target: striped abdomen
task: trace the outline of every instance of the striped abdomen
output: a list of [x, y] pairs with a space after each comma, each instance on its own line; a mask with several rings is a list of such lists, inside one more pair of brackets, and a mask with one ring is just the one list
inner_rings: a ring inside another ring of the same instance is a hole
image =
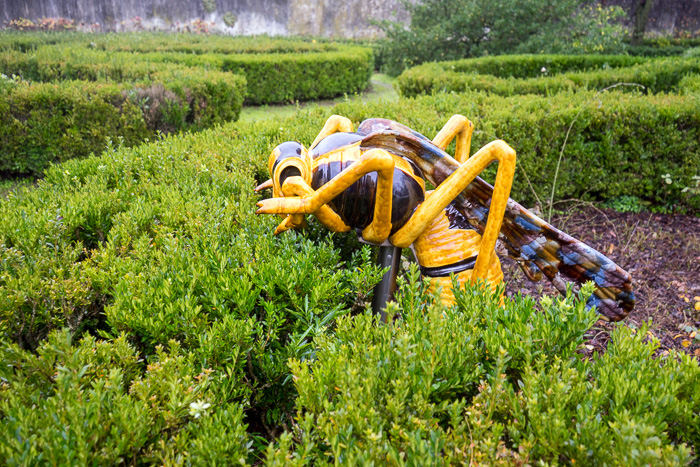
[[[417, 206], [424, 201], [424, 182], [420, 173], [411, 163], [399, 156], [392, 156], [395, 164], [393, 186], [392, 209], [392, 234], [406, 223], [410, 218]], [[329, 203], [330, 207], [337, 213], [346, 224], [355, 229], [364, 229], [371, 223], [374, 211], [377, 182], [377, 173], [373, 172], [365, 175]], [[358, 142], [349, 146], [341, 146], [339, 149], [317, 155], [313, 162], [313, 173], [311, 185], [315, 191], [329, 182], [343, 170], [362, 156]], [[336, 133], [323, 140], [314, 151], [330, 147], [328, 139], [332, 143], [334, 139], [342, 140], [347, 139], [350, 134], [344, 133]]]
[[[471, 228], [465, 218], [451, 204], [442, 212], [416, 240], [413, 245], [413, 249], [420, 266], [422, 276], [429, 278], [431, 284], [430, 291], [442, 286], [441, 296], [442, 302], [446, 304], [454, 303], [451, 274], [454, 274], [460, 285], [468, 282], [471, 278], [481, 243], [481, 235]], [[494, 254], [488, 272], [487, 280], [493, 290], [502, 282], [503, 276], [498, 256]]]

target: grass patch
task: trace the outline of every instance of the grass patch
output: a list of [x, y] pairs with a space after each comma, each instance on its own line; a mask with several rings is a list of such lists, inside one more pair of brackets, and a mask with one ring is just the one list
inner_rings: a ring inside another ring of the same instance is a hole
[[297, 103], [288, 105], [277, 105], [247, 106], [242, 109], [240, 116], [240, 120], [244, 122], [254, 121], [258, 120], [287, 118], [295, 114], [299, 109], [320, 109], [332, 107], [342, 102], [374, 102], [382, 100], [393, 102], [397, 101], [399, 97], [394, 87], [397, 79], [385, 74], [377, 73], [372, 75], [370, 86], [365, 89], [360, 94], [348, 95], [340, 98]]

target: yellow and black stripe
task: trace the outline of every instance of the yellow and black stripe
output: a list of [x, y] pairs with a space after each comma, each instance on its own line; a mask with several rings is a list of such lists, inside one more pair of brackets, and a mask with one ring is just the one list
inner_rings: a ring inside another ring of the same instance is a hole
[[[429, 278], [431, 284], [430, 291], [434, 290], [438, 287], [442, 287], [441, 296], [443, 303], [449, 304], [454, 303], [451, 274], [454, 274], [459, 284], [463, 284], [471, 280], [474, 266], [481, 246], [481, 235], [471, 228], [466, 220], [453, 206], [449, 205], [414, 242], [413, 249], [420, 266], [422, 275]], [[494, 254], [488, 269], [487, 280], [493, 291], [503, 281], [503, 275], [498, 257]]]
[[[313, 163], [311, 187], [316, 190], [333, 180], [337, 175], [364, 155], [360, 145], [362, 136], [355, 133], [334, 133], [321, 141], [311, 152]], [[394, 162], [391, 223], [393, 233], [399, 229], [409, 220], [415, 209], [425, 198], [425, 183], [420, 170], [407, 160], [392, 154]], [[346, 224], [356, 229], [364, 229], [371, 223], [373, 218], [377, 183], [377, 172], [372, 172], [359, 179], [328, 204], [337, 213]]]

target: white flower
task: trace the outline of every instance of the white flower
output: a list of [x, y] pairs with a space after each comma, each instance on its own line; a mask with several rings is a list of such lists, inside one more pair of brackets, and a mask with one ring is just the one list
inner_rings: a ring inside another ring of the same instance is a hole
[[546, 73], [547, 71], [548, 70], [544, 67], [542, 67], [540, 71], [542, 72], [540, 73]]
[[212, 404], [199, 400], [198, 401], [190, 403], [190, 413], [194, 418], [198, 418], [202, 415], [206, 415], [207, 413], [206, 411]]

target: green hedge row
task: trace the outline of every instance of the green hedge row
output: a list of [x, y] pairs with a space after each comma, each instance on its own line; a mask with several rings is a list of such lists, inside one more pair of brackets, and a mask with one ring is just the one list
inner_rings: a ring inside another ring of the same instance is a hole
[[[408, 97], [442, 91], [453, 92], [462, 92], [466, 90], [478, 90], [506, 96], [524, 94], [533, 94], [550, 95], [566, 90], [586, 89], [591, 90], [599, 90], [620, 83], [637, 84], [644, 87], [644, 92], [673, 92], [679, 90], [679, 84], [685, 76], [700, 73], [700, 58], [676, 58], [674, 59], [656, 60], [634, 66], [593, 71], [569, 73], [525, 79], [495, 77], [488, 74], [461, 73], [459, 65], [453, 68], [452, 62], [443, 62], [424, 64], [406, 71], [398, 78], [397, 84], [400, 95]], [[623, 86], [619, 89], [641, 89], [633, 86]]]
[[628, 45], [625, 51], [630, 55], [635, 56], [660, 57], [681, 56], [686, 54], [689, 48], [700, 46], [700, 38], [672, 39], [662, 37], [658, 38], [648, 38], [643, 40], [641, 44], [637, 45]]
[[225, 54], [238, 53], [296, 53], [336, 51], [340, 44], [332, 39], [296, 37], [272, 37], [264, 35], [248, 36], [199, 35], [186, 33], [132, 32], [128, 33], [99, 33], [26, 31], [3, 30], [0, 36], [0, 50], [15, 50], [23, 52], [35, 51], [45, 45], [60, 45], [74, 48], [87, 47], [92, 49], [108, 51], [145, 52], [168, 51], [194, 54], [209, 53]]
[[506, 55], [475, 58], [444, 62], [438, 62], [445, 70], [460, 73], [482, 74], [491, 75], [502, 78], [537, 78], [546, 75], [555, 75], [568, 72], [600, 70], [602, 69], [627, 67], [643, 63], [650, 59], [620, 55], [541, 55], [523, 54], [521, 55]]
[[80, 41], [83, 36], [88, 37], [84, 34], [72, 32], [22, 32], [5, 29], [0, 32], [0, 51], [14, 50], [24, 52], [34, 51], [42, 46], [47, 45]]
[[205, 67], [240, 74], [246, 77], [248, 85], [246, 104], [254, 105], [284, 103], [299, 100], [308, 100], [328, 98], [362, 91], [369, 83], [373, 70], [373, 56], [370, 48], [351, 46], [344, 46], [340, 51], [332, 52], [297, 54], [250, 54], [220, 55], [208, 54], [196, 55], [176, 53], [150, 53], [138, 54], [135, 58], [155, 62], [175, 63], [192, 67]]
[[643, 57], [666, 57], [681, 56], [685, 54], [688, 48], [683, 46], [674, 46], [660, 47], [641, 45], [635, 46], [628, 46], [626, 51], [630, 56]]
[[141, 53], [154, 52], [175, 52], [193, 54], [259, 54], [282, 53], [308, 53], [331, 52], [341, 50], [344, 46], [328, 39], [319, 38], [315, 39], [296, 37], [272, 37], [264, 35], [231, 37], [232, 36], [153, 33], [147, 33], [141, 32], [125, 34], [108, 34], [92, 36], [91, 42], [95, 48], [108, 51], [124, 51]]
[[[391, 324], [381, 325], [366, 312], [371, 288], [381, 278], [367, 247], [343, 243], [345, 236], [332, 236], [313, 222], [305, 234], [271, 235], [280, 218], [255, 215], [255, 184], [266, 178], [267, 154], [283, 140], [311, 142], [330, 113], [302, 111], [289, 119], [225, 126], [195, 134], [172, 136], [135, 148], [112, 148], [102, 155], [51, 167], [36, 189], [21, 189], [0, 200], [0, 456], [9, 464], [187, 464], [320, 465], [324, 463], [414, 465], [462, 463], [624, 465], [676, 465], [688, 463], [700, 445], [700, 367], [687, 355], [654, 356], [659, 344], [642, 328], [635, 333], [619, 325], [605, 354], [589, 362], [577, 354], [596, 315], [584, 309], [585, 295], [558, 299], [504, 301], [473, 290], [457, 294], [457, 305], [449, 310], [433, 302], [413, 270], [402, 280], [397, 303], [388, 308]], [[566, 96], [552, 109], [550, 99], [531, 97], [508, 99], [476, 94], [446, 95], [372, 105], [346, 103], [332, 110], [357, 120], [370, 116], [394, 117], [431, 137], [453, 112], [468, 115], [477, 123], [475, 146], [500, 135], [517, 149], [532, 178], [552, 166], [534, 144], [558, 154], [561, 128], [568, 127], [583, 93]], [[640, 137], [650, 124], [681, 126], [695, 136], [699, 111], [675, 98], [610, 95], [591, 105], [574, 125], [562, 166], [566, 173], [580, 170], [577, 157], [616, 143], [602, 129], [620, 136], [621, 157], [610, 151], [597, 154], [601, 165], [620, 165], [632, 156], [650, 164], [675, 164], [666, 154], [632, 153], [621, 138]], [[680, 153], [684, 142], [661, 129], [648, 135]], [[611, 185], [618, 173], [598, 172]], [[625, 110], [642, 115], [632, 123]]]
[[[49, 81], [72, 79], [129, 81], [142, 79], [158, 71], [160, 67], [175, 65], [224, 71], [246, 76], [248, 84], [246, 103], [253, 105], [288, 103], [288, 102], [329, 98], [362, 91], [369, 83], [373, 69], [373, 56], [370, 48], [349, 45], [327, 44], [313, 44], [305, 42], [281, 41], [274, 53], [266, 53], [259, 40], [253, 43], [261, 45], [260, 53], [214, 53], [210, 52], [197, 54], [174, 52], [138, 52], [106, 51], [72, 43], [42, 47], [31, 53], [8, 51], [0, 54], [0, 71], [8, 76], [15, 74], [35, 81]], [[297, 48], [303, 52], [279, 53], [284, 45], [311, 44], [314, 48]], [[169, 36], [155, 36], [166, 44]], [[172, 50], [176, 49], [178, 36], [174, 36]], [[128, 34], [124, 41], [129, 44]]]
[[[562, 153], [562, 162], [555, 189], [554, 200], [571, 199], [607, 200], [626, 195], [639, 197], [651, 206], [700, 212], [700, 197], [693, 176], [700, 176], [700, 99], [674, 95], [645, 95], [631, 93], [579, 91], [559, 93], [553, 96], [524, 95], [505, 97], [478, 92], [455, 94], [442, 93], [411, 99], [403, 99], [397, 104], [368, 104], [363, 107], [341, 104], [335, 110], [357, 121], [377, 115], [409, 123], [433, 137], [452, 114], [459, 113], [469, 117], [475, 124], [473, 151], [497, 138], [503, 139], [515, 149], [518, 155], [518, 164], [512, 197], [528, 204], [538, 201], [547, 205], [555, 178], [557, 162]], [[661, 177], [668, 173], [672, 182], [668, 184]]]
[[644, 39], [640, 45], [645, 46], [658, 48], [675, 47], [675, 46], [688, 48], [700, 46], [700, 37], [677, 38], [661, 37], [650, 37]]
[[138, 81], [151, 78], [155, 73], [176, 69], [183, 70], [187, 67], [170, 64], [156, 63], [140, 60], [130, 54], [113, 54], [85, 49], [73, 49], [62, 47], [45, 47], [31, 53], [12, 51], [0, 53], [0, 72], [7, 76], [16, 75], [28, 80], [40, 82], [50, 82], [68, 80], [103, 81], [125, 82]]
[[10, 81], [0, 87], [4, 91], [0, 97], [0, 173], [7, 175], [31, 174], [37, 176], [51, 163], [102, 152], [108, 138], [120, 141], [129, 147], [160, 133], [170, 133], [185, 130], [198, 130], [237, 119], [241, 111], [245, 87], [245, 78], [227, 73], [201, 70], [171, 68], [164, 71], [153, 73], [151, 79], [129, 84], [99, 83], [76, 81], [32, 84]]
[[700, 75], [692, 75], [684, 77], [679, 83], [678, 87], [682, 95], [683, 94], [696, 94], [700, 92]]

